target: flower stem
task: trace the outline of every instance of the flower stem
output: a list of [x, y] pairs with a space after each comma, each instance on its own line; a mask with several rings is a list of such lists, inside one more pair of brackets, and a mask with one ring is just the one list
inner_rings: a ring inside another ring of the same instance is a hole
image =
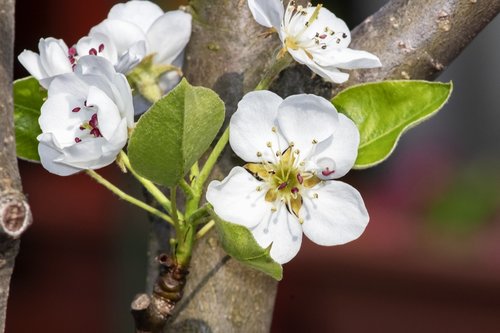
[[176, 231], [179, 231], [183, 224], [181, 220], [179, 218], [179, 213], [177, 209], [177, 186], [175, 186], [170, 189], [170, 193], [171, 197], [170, 199], [172, 210], [172, 215], [175, 227], [176, 227]]
[[194, 192], [191, 186], [187, 183], [185, 179], [181, 179], [181, 180], [179, 183], [179, 185], [185, 194], [189, 197], [193, 197], [194, 196]]
[[202, 169], [199, 174], [198, 178], [194, 182], [194, 192], [201, 196], [201, 193], [203, 190], [204, 185], [213, 169], [216, 163], [222, 152], [226, 146], [229, 140], [229, 127], [227, 127], [214, 148], [208, 158]]
[[192, 181], [198, 177], [200, 172], [199, 167], [198, 161], [197, 163], [196, 161], [192, 167], [191, 166], [190, 175], [190, 181]]
[[189, 218], [187, 220], [189, 224], [197, 225], [204, 222], [200, 222], [210, 217], [211, 206], [208, 204], [206, 204], [189, 215]]
[[172, 207], [170, 201], [156, 185], [147, 179], [139, 175], [133, 168], [126, 153], [123, 151], [121, 151], [119, 156], [121, 160], [125, 166], [131, 173], [144, 187], [166, 211], [172, 214]]
[[202, 238], [204, 236], [215, 226], [215, 221], [213, 220], [211, 220], [206, 224], [199, 230], [195, 236], [195, 239], [198, 240]]
[[171, 217], [155, 208], [139, 200], [138, 199], [127, 194], [117, 187], [93, 170], [87, 170], [86, 173], [98, 183], [102, 185], [119, 197], [124, 200], [154, 215], [155, 215], [173, 225], [174, 223]]
[[287, 51], [281, 57], [280, 55], [266, 72], [261, 80], [254, 90], [265, 90], [269, 88], [272, 83], [282, 71], [293, 63], [293, 59]]

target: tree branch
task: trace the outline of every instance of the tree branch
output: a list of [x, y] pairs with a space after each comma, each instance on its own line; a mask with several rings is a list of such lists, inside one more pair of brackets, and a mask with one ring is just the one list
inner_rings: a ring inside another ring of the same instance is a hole
[[4, 332], [6, 311], [9, 292], [10, 281], [13, 270], [15, 258], [18, 252], [19, 243], [18, 239], [31, 223], [31, 215], [29, 207], [22, 193], [20, 177], [17, 165], [14, 134], [12, 88], [13, 70], [14, 10], [15, 0], [0, 0], [0, 332]]
[[[393, 0], [353, 31], [352, 47], [369, 51], [378, 55], [384, 64], [382, 69], [352, 72], [350, 81], [341, 87], [335, 87], [316, 76], [303, 66], [295, 66], [285, 71], [273, 89], [283, 96], [306, 92], [329, 97], [346, 86], [368, 81], [399, 78], [432, 79], [451, 62], [486, 24], [494, 18], [500, 9], [499, 0]], [[234, 112], [240, 99], [258, 83], [265, 69], [276, 55], [279, 44], [277, 38], [264, 38], [260, 35], [265, 29], [255, 23], [248, 9], [246, 0], [191, 0], [190, 5], [194, 17], [192, 38], [186, 53], [185, 73], [192, 84], [210, 87], [216, 91], [226, 103], [228, 118]], [[171, 331], [244, 332], [268, 332], [270, 327], [277, 284], [271, 279], [228, 258], [220, 248], [215, 233], [211, 232], [196, 244], [184, 298], [177, 306], [174, 316], [167, 326]], [[214, 171], [220, 179], [237, 162], [229, 151], [221, 158], [220, 169]]]

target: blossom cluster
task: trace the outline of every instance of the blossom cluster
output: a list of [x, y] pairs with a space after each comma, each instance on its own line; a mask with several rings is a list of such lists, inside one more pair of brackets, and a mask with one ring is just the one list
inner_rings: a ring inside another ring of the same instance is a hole
[[[301, 245], [303, 233], [314, 242], [323, 245], [336, 245], [352, 241], [361, 235], [370, 219], [358, 190], [336, 179], [347, 174], [356, 161], [360, 137], [358, 129], [350, 119], [336, 110], [332, 103], [321, 97], [302, 94], [283, 99], [270, 91], [255, 91], [244, 96], [230, 122], [230, 144], [235, 153], [248, 164], [243, 167], [235, 167], [223, 181], [212, 181], [207, 190], [207, 200], [221, 219], [248, 228], [261, 248], [270, 248], [270, 255], [278, 263], [286, 263], [296, 255]], [[49, 93], [42, 107], [39, 122], [42, 132], [38, 137], [41, 162], [48, 171], [64, 176], [88, 169], [96, 169], [111, 164], [127, 143], [140, 97], [134, 96], [129, 81], [142, 94], [149, 93], [156, 98], [158, 91], [152, 92], [142, 85], [142, 70], [153, 68], [153, 79], [163, 94], [179, 81], [179, 70], [183, 61], [183, 53], [191, 34], [191, 15], [179, 10], [165, 13], [156, 5], [148, 1], [133, 0], [113, 7], [106, 19], [91, 29], [89, 34], [70, 47], [62, 40], [52, 38], [40, 39], [38, 53], [26, 50], [19, 55], [19, 60]], [[281, 57], [288, 53], [296, 60], [327, 80], [336, 83], [346, 82], [349, 75], [340, 69], [371, 68], [382, 66], [379, 59], [371, 53], [348, 48], [352, 37], [345, 23], [321, 5], [303, 7], [290, 0], [286, 7], [281, 0], [248, 0], [248, 7], [258, 23], [277, 33], [282, 42]]]
[[[139, 113], [145, 108], [136, 106], [141, 102], [141, 96], [133, 96], [126, 76], [146, 59], [151, 60], [156, 67], [181, 68], [183, 60], [183, 52], [190, 38], [191, 32], [191, 15], [180, 10], [165, 12], [155, 4], [149, 1], [132, 0], [112, 7], [107, 18], [89, 30], [89, 34], [70, 47], [62, 40], [50, 37], [39, 39], [39, 54], [25, 49], [18, 58], [21, 63], [48, 91], [48, 98], [42, 108], [39, 123], [43, 133], [39, 136], [39, 153], [42, 165], [50, 172], [60, 175], [68, 175], [87, 169], [96, 169], [112, 163], [120, 151], [127, 144], [129, 130], [134, 126], [134, 113]], [[179, 82], [179, 71], [164, 71], [159, 75], [157, 83], [164, 93]], [[136, 107], [134, 112], [134, 98]]]

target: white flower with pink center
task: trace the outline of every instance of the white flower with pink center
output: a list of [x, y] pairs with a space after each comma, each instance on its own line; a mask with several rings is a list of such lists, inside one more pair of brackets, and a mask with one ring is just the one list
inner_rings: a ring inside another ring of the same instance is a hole
[[42, 165], [50, 172], [62, 176], [70, 175], [86, 169], [97, 169], [111, 164], [128, 141], [128, 129], [134, 126], [134, 113], [131, 90], [125, 76], [116, 72], [112, 65], [104, 58], [89, 56], [80, 58], [73, 72], [60, 75], [54, 78], [48, 90], [48, 97], [42, 107], [39, 122], [42, 132], [38, 137], [39, 143], [39, 153]]
[[307, 66], [314, 72], [331, 82], [342, 83], [348, 80], [349, 75], [338, 69], [344, 69], [371, 68], [380, 67], [381, 63], [377, 56], [367, 52], [348, 48], [351, 41], [350, 32], [344, 21], [338, 18], [331, 12], [320, 5], [314, 6], [310, 4], [305, 7], [298, 5], [293, 1], [289, 1], [286, 8], [281, 0], [248, 0], [248, 4], [253, 16], [258, 23], [266, 27], [271, 28], [277, 32], [283, 44], [282, 52], [288, 52], [298, 62]]
[[339, 114], [330, 102], [321, 97], [310, 95], [296, 95], [283, 99], [270, 91], [256, 91], [248, 94], [243, 98], [230, 122], [230, 144], [235, 153], [248, 163], [243, 167], [235, 167], [223, 181], [213, 181], [207, 189], [207, 199], [213, 206], [216, 213], [224, 220], [247, 227], [262, 248], [271, 247], [270, 255], [277, 263], [285, 263], [291, 260], [300, 249], [303, 233], [314, 242], [321, 245], [334, 245], [343, 244], [358, 238], [364, 230], [369, 220], [368, 214], [359, 192], [349, 185], [336, 180], [346, 174], [355, 164], [359, 143], [359, 132], [355, 124], [343, 114]]
[[44, 88], [48, 88], [53, 78], [59, 75], [72, 72], [72, 70], [75, 60], [71, 58], [71, 53], [67, 46], [62, 39], [49, 38], [39, 40], [39, 54], [25, 49], [18, 57], [18, 59], [31, 75], [37, 79]]

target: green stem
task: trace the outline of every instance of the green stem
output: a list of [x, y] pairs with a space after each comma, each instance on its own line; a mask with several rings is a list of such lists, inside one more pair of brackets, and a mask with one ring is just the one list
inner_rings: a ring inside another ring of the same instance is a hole
[[213, 220], [211, 220], [206, 224], [196, 233], [195, 238], [197, 240], [201, 238], [207, 234], [215, 225], [215, 221]]
[[155, 199], [162, 207], [164, 207], [167, 212], [172, 215], [172, 208], [171, 204], [169, 200], [157, 186], [153, 183], [145, 178], [139, 175], [133, 168], [126, 153], [122, 150], [119, 155], [121, 160], [125, 166], [131, 173], [144, 187]]
[[191, 186], [187, 183], [185, 179], [181, 179], [181, 180], [179, 183], [179, 185], [188, 198], [191, 197], [193, 197], [195, 194]]
[[214, 148], [209, 156], [198, 177], [194, 183], [194, 192], [200, 195], [203, 190], [204, 185], [213, 169], [216, 163], [222, 152], [226, 146], [229, 140], [229, 127], [227, 127]]
[[189, 215], [191, 216], [187, 219], [188, 224], [193, 224], [195, 225], [200, 223], [199, 221], [211, 216], [210, 214], [210, 210], [211, 208], [209, 204], [206, 204]]
[[269, 88], [272, 83], [277, 77], [280, 73], [282, 71], [293, 63], [293, 59], [287, 51], [281, 57], [277, 58], [273, 64], [266, 72], [264, 76], [254, 90], [265, 90]]
[[161, 218], [174, 226], [174, 221], [167, 215], [155, 208], [139, 200], [138, 199], [127, 194], [118, 188], [103, 177], [93, 170], [87, 170], [86, 173], [98, 183], [102, 185], [119, 197], [124, 200], [148, 212]]
[[182, 220], [179, 219], [179, 213], [177, 209], [177, 187], [175, 186], [170, 189], [171, 199], [170, 199], [172, 210], [172, 215], [175, 227], [176, 227], [176, 231], [179, 233], [180, 230], [183, 225]]
[[194, 163], [195, 164], [191, 167], [190, 176], [190, 180], [191, 182], [198, 177], [200, 172], [199, 167], [198, 161]]

